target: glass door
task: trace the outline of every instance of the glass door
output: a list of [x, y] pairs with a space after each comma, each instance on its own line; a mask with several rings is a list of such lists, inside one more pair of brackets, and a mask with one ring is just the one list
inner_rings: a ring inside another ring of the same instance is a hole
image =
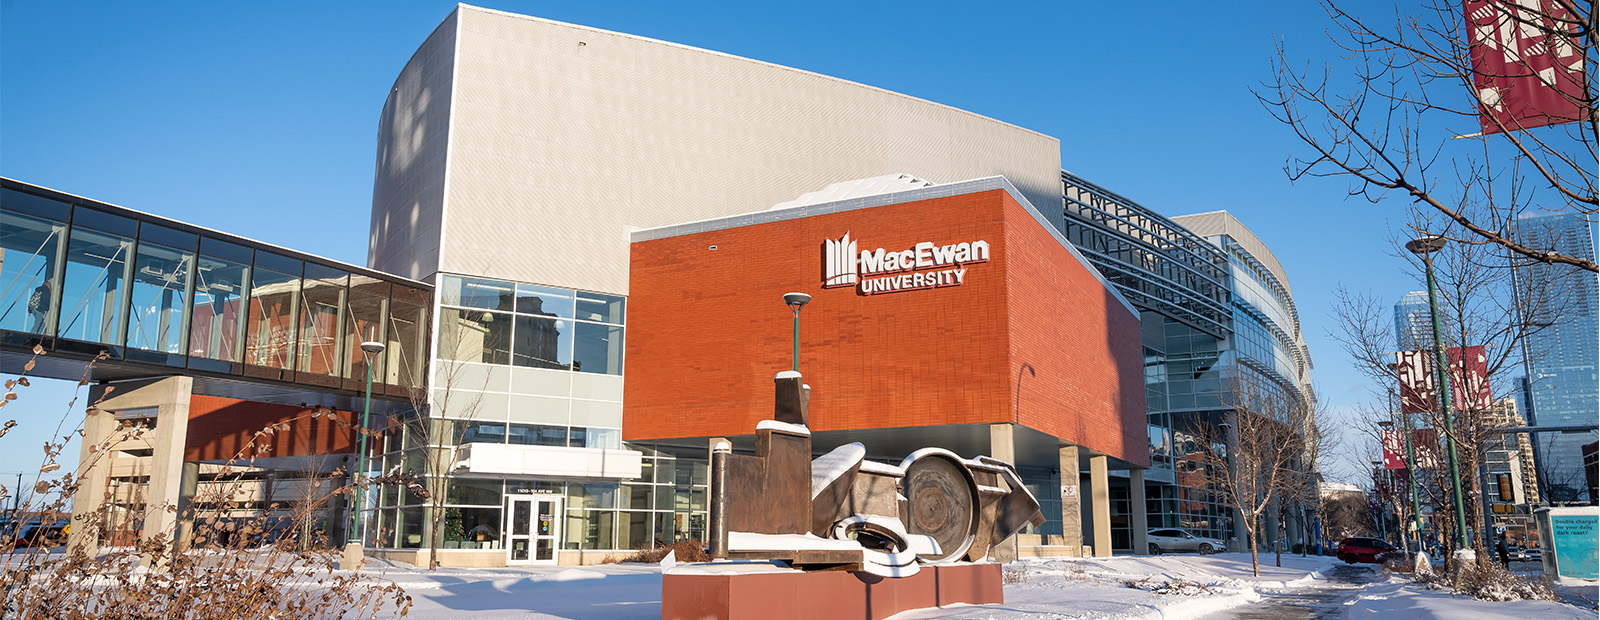
[[520, 565], [555, 564], [557, 544], [559, 534], [560, 496], [507, 496], [506, 514], [508, 522], [502, 531], [506, 532], [507, 565]]

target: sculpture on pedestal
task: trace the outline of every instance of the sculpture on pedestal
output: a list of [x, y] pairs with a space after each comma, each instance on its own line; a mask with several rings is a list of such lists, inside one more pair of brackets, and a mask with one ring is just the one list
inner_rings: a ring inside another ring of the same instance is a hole
[[1036, 499], [1027, 491], [1011, 463], [983, 456], [968, 460], [942, 448], [923, 448], [894, 465], [866, 460], [867, 449], [860, 443], [846, 444], [813, 460], [807, 419], [809, 392], [798, 372], [786, 371], [776, 376], [774, 418], [757, 424], [755, 455], [735, 455], [725, 442], [713, 448], [711, 472], [710, 554], [715, 558], [781, 561], [806, 570], [858, 570], [889, 578], [916, 575], [920, 564], [968, 562], [986, 559], [991, 548], [1030, 524], [1045, 522]]

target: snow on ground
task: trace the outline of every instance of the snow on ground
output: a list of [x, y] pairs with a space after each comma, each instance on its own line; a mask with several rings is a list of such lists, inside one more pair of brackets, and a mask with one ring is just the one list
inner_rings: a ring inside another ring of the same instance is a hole
[[[1007, 571], [1026, 571], [1025, 581], [1005, 585], [1005, 603], [999, 605], [963, 606], [905, 612], [894, 616], [894, 620], [967, 620], [1070, 619], [1123, 620], [1147, 619], [1183, 620], [1244, 605], [1262, 599], [1261, 592], [1304, 587], [1322, 578], [1322, 571], [1334, 565], [1335, 558], [1283, 556], [1283, 568], [1273, 566], [1272, 555], [1262, 555], [1261, 577], [1253, 576], [1248, 553], [1227, 553], [1206, 556], [1190, 555], [1137, 556], [1090, 559], [1029, 559], [1007, 565]], [[1158, 583], [1177, 578], [1206, 586], [1212, 593], [1192, 596], [1159, 594], [1124, 586], [1124, 581], [1149, 578]]]
[[1352, 620], [1361, 620], [1387, 618], [1404, 618], [1408, 620], [1449, 619], [1454, 620], [1505, 619], [1510, 618], [1530, 620], [1593, 620], [1597, 616], [1595, 610], [1549, 601], [1487, 602], [1441, 590], [1428, 590], [1399, 576], [1390, 576], [1389, 580], [1369, 585], [1351, 602], [1346, 616]]
[[[913, 611], [895, 615], [895, 620], [959, 619], [1075, 618], [1116, 619], [1161, 618], [1190, 618], [1260, 600], [1260, 591], [1306, 586], [1335, 561], [1331, 558], [1284, 556], [1284, 568], [1271, 567], [1271, 556], [1264, 556], [1261, 578], [1251, 576], [1249, 554], [1220, 554], [1208, 556], [1176, 555], [1090, 559], [1027, 560], [1007, 565], [1005, 570], [1025, 573], [1024, 582], [1005, 585], [1006, 603], [998, 605], [964, 606]], [[414, 600], [410, 616], [421, 620], [539, 618], [654, 620], [660, 617], [660, 567], [640, 564], [581, 567], [497, 568], [447, 568], [431, 572], [404, 564], [369, 561], [368, 574], [398, 582]], [[1126, 587], [1122, 582], [1147, 577], [1160, 582], [1176, 577], [1210, 586], [1214, 593], [1197, 596], [1164, 595]]]

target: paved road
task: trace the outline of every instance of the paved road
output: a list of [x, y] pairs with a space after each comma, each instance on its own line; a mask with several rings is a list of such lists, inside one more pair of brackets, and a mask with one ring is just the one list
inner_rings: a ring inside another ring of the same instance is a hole
[[1346, 565], [1340, 564], [1328, 571], [1326, 580], [1304, 588], [1276, 593], [1263, 591], [1264, 600], [1245, 606], [1204, 616], [1200, 620], [1240, 619], [1245, 620], [1320, 620], [1338, 618], [1342, 614], [1344, 600], [1356, 594], [1365, 585], [1379, 578], [1380, 572], [1375, 565]]

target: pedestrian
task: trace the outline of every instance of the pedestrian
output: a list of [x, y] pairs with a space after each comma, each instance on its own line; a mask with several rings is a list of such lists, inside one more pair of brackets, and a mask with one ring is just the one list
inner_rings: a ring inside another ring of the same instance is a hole
[[1498, 539], [1496, 549], [1500, 563], [1509, 570], [1509, 556], [1505, 534], [1501, 534]]

